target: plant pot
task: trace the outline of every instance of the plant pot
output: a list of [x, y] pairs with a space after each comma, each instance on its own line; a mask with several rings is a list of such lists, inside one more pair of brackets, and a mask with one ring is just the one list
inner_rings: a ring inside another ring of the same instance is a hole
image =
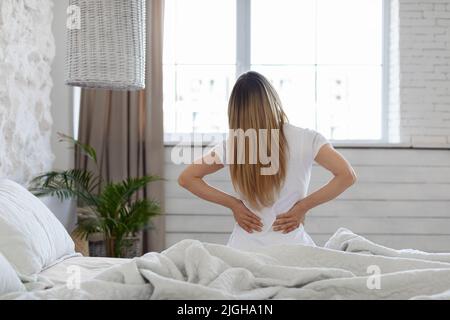
[[88, 239], [89, 245], [89, 256], [94, 257], [105, 257], [107, 256], [106, 252], [106, 248], [104, 239], [104, 235], [101, 233], [97, 233], [89, 235]]
[[114, 250], [115, 244], [115, 238], [105, 238], [104, 234], [98, 233], [99, 234], [94, 234], [89, 237], [89, 255], [93, 257], [112, 257], [131, 258], [143, 255], [142, 254], [141, 239], [139, 236], [131, 236], [123, 238], [123, 245], [119, 255], [116, 255]]

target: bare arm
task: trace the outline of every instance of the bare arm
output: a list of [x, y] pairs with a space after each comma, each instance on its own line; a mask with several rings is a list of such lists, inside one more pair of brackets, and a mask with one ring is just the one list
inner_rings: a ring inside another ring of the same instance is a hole
[[248, 232], [261, 231], [262, 224], [260, 218], [249, 210], [239, 199], [216, 188], [208, 184], [204, 180], [205, 176], [221, 170], [224, 166], [220, 164], [217, 157], [213, 156], [209, 153], [201, 159], [190, 165], [181, 173], [178, 179], [178, 184], [197, 196], [203, 199], [223, 206], [232, 210], [235, 219], [242, 228]]
[[334, 149], [331, 145], [327, 144], [322, 147], [314, 160], [320, 165], [331, 172], [334, 177], [325, 185], [305, 198], [301, 200], [288, 212], [278, 216], [273, 226], [275, 231], [281, 231], [285, 233], [293, 231], [302, 223], [307, 212], [313, 208], [319, 205], [329, 201], [337, 197], [348, 188], [356, 182], [356, 174], [351, 166], [341, 154]]
[[319, 205], [329, 201], [335, 198], [356, 182], [356, 175], [353, 169], [346, 159], [330, 145], [325, 145], [320, 150], [315, 159], [316, 162], [323, 167], [331, 172], [334, 176], [328, 183], [299, 202], [299, 205], [303, 206], [307, 211]]

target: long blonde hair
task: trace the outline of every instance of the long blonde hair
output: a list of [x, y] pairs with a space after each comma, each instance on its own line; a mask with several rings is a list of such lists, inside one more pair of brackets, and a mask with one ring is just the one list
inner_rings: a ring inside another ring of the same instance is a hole
[[[229, 125], [230, 130], [244, 130], [253, 129], [257, 130], [266, 129], [270, 142], [272, 129], [278, 130], [278, 137], [276, 145], [279, 151], [277, 174], [267, 175], [261, 175], [261, 169], [268, 166], [261, 163], [260, 158], [260, 153], [258, 152], [256, 163], [251, 164], [247, 140], [245, 144], [245, 163], [230, 163], [230, 173], [233, 185], [237, 191], [241, 193], [247, 202], [253, 207], [258, 209], [272, 205], [285, 180], [286, 174], [288, 146], [282, 126], [288, 121], [282, 107], [280, 99], [275, 89], [264, 76], [256, 72], [251, 71], [240, 76], [233, 88], [229, 101], [228, 109]], [[234, 143], [233, 156], [233, 160], [238, 158], [238, 144]], [[264, 151], [272, 154], [271, 143], [266, 143], [268, 150]], [[258, 149], [262, 145], [258, 135]]]

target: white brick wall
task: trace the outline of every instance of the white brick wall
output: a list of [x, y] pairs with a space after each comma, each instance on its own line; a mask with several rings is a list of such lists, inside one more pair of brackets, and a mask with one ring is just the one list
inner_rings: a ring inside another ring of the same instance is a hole
[[400, 139], [400, 69], [400, 62], [399, 58], [400, 54], [399, 43], [399, 0], [392, 0], [390, 8], [390, 30], [389, 71], [389, 107], [388, 122], [389, 138], [390, 142], [397, 143], [401, 142]]
[[429, 147], [450, 146], [450, 0], [391, 0], [390, 91], [390, 106], [389, 119], [390, 139], [394, 142], [405, 142], [417, 147]]

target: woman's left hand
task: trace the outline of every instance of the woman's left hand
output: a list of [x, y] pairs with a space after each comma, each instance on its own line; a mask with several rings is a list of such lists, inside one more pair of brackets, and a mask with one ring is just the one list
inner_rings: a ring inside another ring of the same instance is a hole
[[301, 202], [296, 203], [289, 211], [283, 214], [278, 215], [273, 225], [273, 231], [280, 231], [283, 233], [287, 233], [291, 232], [296, 229], [302, 224], [304, 223], [305, 216], [308, 210], [303, 206]]

